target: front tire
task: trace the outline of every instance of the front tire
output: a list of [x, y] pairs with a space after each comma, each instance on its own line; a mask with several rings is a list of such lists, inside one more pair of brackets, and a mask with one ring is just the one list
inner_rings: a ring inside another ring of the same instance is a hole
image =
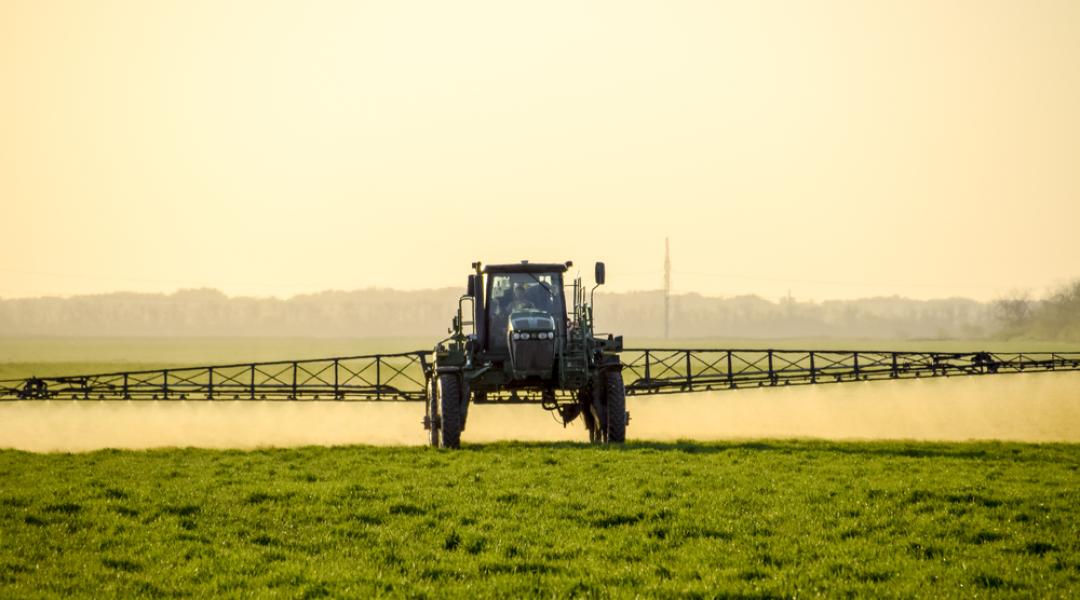
[[464, 411], [461, 381], [457, 375], [451, 374], [443, 374], [438, 377], [438, 403], [440, 410], [440, 426], [437, 435], [438, 445], [443, 448], [458, 448], [460, 444], [460, 438], [464, 422]]
[[602, 378], [604, 393], [604, 404], [601, 408], [601, 432], [604, 443], [625, 443], [627, 421], [626, 414], [625, 389], [621, 370], [610, 370], [603, 373]]

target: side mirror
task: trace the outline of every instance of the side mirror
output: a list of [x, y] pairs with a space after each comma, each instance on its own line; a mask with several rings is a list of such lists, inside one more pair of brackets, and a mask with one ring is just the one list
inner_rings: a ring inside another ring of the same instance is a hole
[[595, 281], [597, 285], [603, 285], [605, 282], [605, 264], [602, 262], [597, 262], [595, 265]]
[[466, 293], [465, 295], [469, 297], [475, 297], [476, 287], [476, 275], [469, 275], [468, 277]]

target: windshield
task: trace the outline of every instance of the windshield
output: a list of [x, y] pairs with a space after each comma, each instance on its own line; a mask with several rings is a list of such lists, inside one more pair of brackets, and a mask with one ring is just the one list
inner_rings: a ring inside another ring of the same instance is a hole
[[561, 273], [497, 273], [489, 275], [488, 318], [488, 338], [490, 351], [506, 350], [506, 334], [510, 315], [515, 312], [540, 311], [553, 317], [560, 336], [565, 328], [565, 312], [562, 295]]

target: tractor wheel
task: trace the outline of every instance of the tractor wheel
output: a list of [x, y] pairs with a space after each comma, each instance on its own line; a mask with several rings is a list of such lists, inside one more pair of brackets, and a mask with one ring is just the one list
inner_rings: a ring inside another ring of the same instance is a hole
[[441, 422], [439, 441], [439, 446], [443, 448], [458, 448], [460, 444], [460, 437], [463, 426], [464, 411], [460, 378], [453, 374], [439, 375], [438, 384], [438, 394]]
[[625, 442], [626, 422], [626, 408], [624, 384], [621, 370], [607, 370], [602, 375], [602, 380], [604, 387], [604, 405], [601, 409], [602, 427], [601, 435], [605, 443], [621, 443]]
[[440, 433], [441, 427], [440, 427], [438, 389], [435, 378], [432, 377], [427, 380], [426, 388], [427, 396], [427, 412], [429, 427], [429, 442], [432, 447], [439, 447]]

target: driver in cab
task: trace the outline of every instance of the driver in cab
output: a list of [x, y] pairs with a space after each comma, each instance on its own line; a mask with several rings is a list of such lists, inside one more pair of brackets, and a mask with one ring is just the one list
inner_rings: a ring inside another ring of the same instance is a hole
[[518, 283], [514, 285], [513, 292], [513, 296], [509, 303], [508, 312], [512, 312], [535, 309], [535, 304], [526, 298], [526, 289], [524, 283]]
[[495, 304], [495, 316], [504, 322], [511, 312], [533, 309], [535, 308], [535, 304], [527, 298], [527, 291], [524, 283], [516, 283], [512, 289], [500, 296]]

